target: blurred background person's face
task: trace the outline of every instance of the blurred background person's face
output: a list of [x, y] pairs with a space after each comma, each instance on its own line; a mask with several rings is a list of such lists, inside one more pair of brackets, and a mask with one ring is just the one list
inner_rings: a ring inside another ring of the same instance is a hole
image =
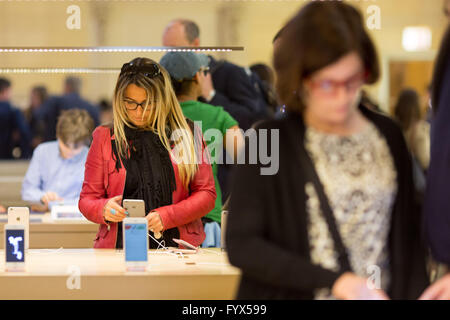
[[66, 143], [68, 144], [63, 143], [61, 139], [58, 139], [58, 141], [61, 157], [64, 159], [69, 159], [74, 157], [80, 153], [83, 149], [83, 144]]
[[316, 72], [304, 82], [306, 92], [305, 96], [306, 112], [313, 116], [316, 120], [328, 125], [342, 125], [346, 123], [357, 109], [357, 105], [359, 101], [361, 89], [364, 81], [364, 69], [362, 61], [357, 53], [349, 53], [333, 64], [327, 66]]
[[0, 94], [0, 101], [9, 101], [11, 99], [12, 93], [11, 87], [7, 88], [5, 88]]
[[163, 34], [163, 46], [183, 46], [185, 47], [194, 46], [194, 44], [189, 42], [186, 36], [185, 32], [185, 28], [182, 24], [178, 22], [175, 22], [168, 25]]
[[41, 98], [37, 91], [33, 90], [31, 93], [30, 99], [31, 103], [31, 107], [34, 109], [39, 107], [42, 103]]

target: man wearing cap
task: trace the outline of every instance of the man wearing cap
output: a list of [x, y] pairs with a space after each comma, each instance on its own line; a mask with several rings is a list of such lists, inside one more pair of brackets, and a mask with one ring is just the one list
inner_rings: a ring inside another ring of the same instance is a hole
[[[245, 69], [239, 66], [224, 60], [217, 61], [212, 56], [208, 56], [210, 72], [202, 82], [202, 90], [200, 100], [214, 106], [222, 106], [238, 123], [239, 127], [245, 130], [249, 129], [255, 122], [268, 117], [268, 111], [266, 103], [263, 96], [258, 90], [257, 84], [253, 83]], [[177, 19], [170, 22], [167, 26], [163, 34], [162, 41], [164, 46], [185, 47], [200, 47], [200, 33], [199, 28], [195, 22], [184, 19]], [[218, 171], [219, 181], [225, 199], [229, 194], [227, 184], [230, 167], [225, 165], [220, 165]]]
[[[202, 245], [204, 247], [220, 247], [220, 230], [222, 199], [222, 194], [217, 175], [217, 164], [215, 160], [222, 155], [214, 153], [221, 152], [223, 146], [225, 146], [225, 150], [236, 158], [239, 150], [243, 144], [243, 139], [242, 134], [239, 129], [237, 121], [222, 107], [214, 106], [198, 101], [198, 97], [202, 95], [202, 83], [208, 75], [208, 57], [202, 54], [197, 54], [193, 52], [169, 52], [161, 58], [160, 64], [169, 72], [176, 95], [185, 116], [193, 121], [201, 123], [201, 129], [203, 134], [210, 129], [214, 129], [219, 130], [222, 134], [224, 140], [210, 139], [213, 141], [206, 141], [211, 154], [212, 161], [211, 162], [215, 181], [215, 185], [217, 197], [214, 209], [205, 216], [202, 220], [205, 226], [206, 238]], [[235, 150], [228, 150], [229, 146], [233, 146]], [[206, 139], [210, 135], [204, 135]], [[231, 143], [227, 144], [227, 138]], [[235, 141], [231, 140], [236, 137]]]

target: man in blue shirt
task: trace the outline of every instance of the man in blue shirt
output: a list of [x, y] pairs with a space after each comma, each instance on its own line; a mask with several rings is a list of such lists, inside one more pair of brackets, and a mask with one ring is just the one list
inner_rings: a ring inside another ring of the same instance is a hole
[[20, 149], [20, 154], [15, 155], [15, 157], [28, 158], [31, 156], [31, 133], [29, 128], [21, 111], [11, 105], [10, 101], [11, 95], [11, 82], [4, 78], [0, 78], [0, 159], [13, 159], [13, 149], [18, 146]]
[[72, 109], [62, 113], [58, 120], [56, 130], [57, 140], [40, 144], [35, 150], [22, 185], [22, 199], [28, 201], [36, 203], [41, 202], [45, 206], [42, 210], [47, 211], [52, 202], [77, 203], [84, 178], [84, 167], [88, 151], [88, 147], [94, 127], [94, 123], [87, 110]]

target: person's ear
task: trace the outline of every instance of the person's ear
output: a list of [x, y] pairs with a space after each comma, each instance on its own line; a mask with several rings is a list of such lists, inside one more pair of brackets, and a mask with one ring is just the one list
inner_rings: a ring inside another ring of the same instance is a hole
[[193, 79], [195, 83], [200, 84], [200, 76], [201, 78], [200, 73], [202, 71], [198, 71], [195, 75]]
[[197, 47], [201, 46], [200, 45], [200, 40], [199, 38], [195, 38], [193, 42], [192, 41], [192, 46]]

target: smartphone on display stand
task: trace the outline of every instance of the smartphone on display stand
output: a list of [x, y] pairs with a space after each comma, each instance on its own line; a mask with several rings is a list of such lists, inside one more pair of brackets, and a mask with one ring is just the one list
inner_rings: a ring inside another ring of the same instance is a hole
[[129, 217], [144, 217], [146, 216], [145, 211], [145, 203], [143, 200], [133, 199], [124, 199], [123, 202], [123, 207], [129, 214], [128, 218]]
[[127, 271], [145, 271], [148, 265], [148, 250], [149, 246], [148, 233], [148, 223], [146, 217], [142, 218], [125, 218], [122, 223], [123, 225], [123, 236], [125, 263]]
[[198, 248], [191, 244], [183, 240], [174, 238], [173, 241], [180, 245], [184, 247], [186, 249], [176, 248], [170, 248], [171, 252], [176, 253], [191, 254], [196, 253], [198, 252]]
[[29, 249], [29, 221], [30, 217], [29, 208], [27, 207], [9, 207], [8, 210], [8, 224], [11, 225], [20, 225], [24, 226], [25, 230], [25, 249]]
[[4, 224], [4, 237], [5, 259], [5, 271], [25, 271], [25, 260], [26, 248], [25, 250], [26, 232], [24, 225], [14, 224]]

